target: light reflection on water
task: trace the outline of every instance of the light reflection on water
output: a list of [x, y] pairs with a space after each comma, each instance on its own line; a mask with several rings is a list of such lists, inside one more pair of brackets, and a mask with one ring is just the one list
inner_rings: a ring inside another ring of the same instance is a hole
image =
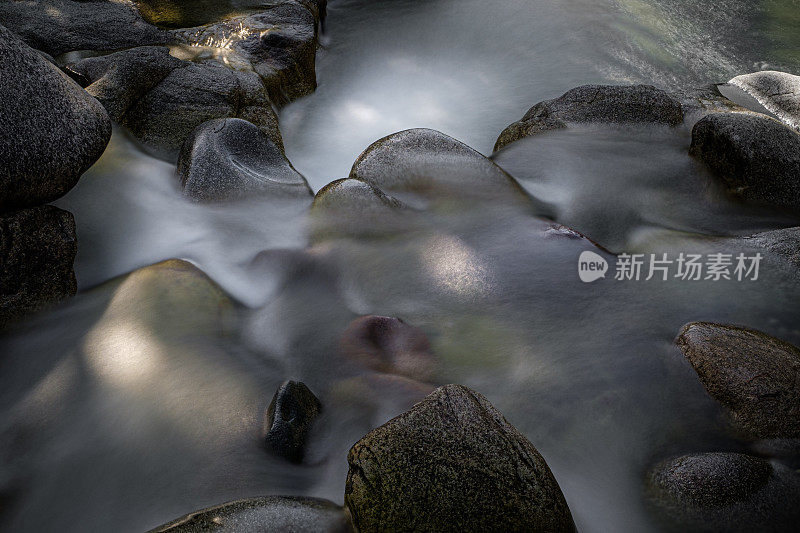
[[[726, 430], [720, 409], [710, 400], [671, 342], [684, 322], [706, 320], [743, 324], [800, 345], [800, 281], [784, 260], [767, 253], [759, 282], [579, 282], [576, 258], [593, 245], [554, 230], [550, 224], [497, 204], [467, 212], [419, 213], [408, 219], [409, 231], [378, 237], [327, 240], [306, 251], [309, 202], [255, 201], [215, 206], [190, 203], [181, 197], [172, 166], [145, 155], [118, 129], [105, 156], [58, 205], [76, 214], [80, 243], [76, 269], [82, 293], [68, 303], [0, 339], [0, 500], [9, 504], [0, 525], [27, 531], [141, 531], [197, 508], [260, 494], [306, 494], [342, 502], [347, 448], [367, 431], [408, 407], [418, 389], [346, 365], [336, 356], [339, 336], [354, 317], [369, 313], [399, 316], [426, 331], [438, 356], [437, 383], [463, 383], [485, 394], [541, 451], [553, 469], [582, 531], [642, 531], [654, 528], [642, 501], [642, 474], [652, 463], [675, 453], [747, 449]], [[319, 56], [319, 92], [283, 110], [282, 125], [290, 158], [316, 188], [347, 173], [358, 152], [383, 135], [407, 127], [434, 126], [486, 153], [501, 129], [535, 103], [583, 83], [630, 80], [675, 86], [702, 84], [751, 69], [752, 61], [788, 61], [770, 48], [775, 36], [758, 33], [766, 12], [728, 1], [707, 18], [679, 16], [697, 12], [686, 2], [398, 1], [331, 1], [326, 49]], [[553, 132], [509, 146], [494, 158], [533, 194], [556, 207], [558, 219], [617, 251], [753, 251], [738, 242], [701, 239], [697, 234], [740, 235], [798, 223], [790, 217], [743, 206], [726, 199], [687, 153], [688, 128], [579, 129]], [[295, 468], [272, 459], [258, 446], [262, 413], [281, 380], [302, 379], [324, 400], [326, 414], [311, 439], [310, 464]], [[198, 264], [224, 291], [193, 276], [138, 273], [126, 278], [112, 278], [174, 256]], [[731, 32], [748, 27], [747, 43]], [[677, 34], [668, 24], [681, 19]], [[698, 42], [709, 48], [689, 53]]]

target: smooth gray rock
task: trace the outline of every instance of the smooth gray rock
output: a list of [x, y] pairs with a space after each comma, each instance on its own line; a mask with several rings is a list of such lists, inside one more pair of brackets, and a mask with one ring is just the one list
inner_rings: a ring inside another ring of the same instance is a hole
[[0, 215], [0, 328], [22, 317], [75, 294], [77, 285], [73, 269], [73, 262], [77, 251], [75, 223], [72, 214], [51, 206], [42, 206]]
[[286, 381], [277, 390], [268, 408], [264, 428], [264, 438], [267, 448], [274, 454], [294, 463], [301, 463], [304, 458], [306, 438], [313, 423], [320, 413], [323, 404], [303, 382]]
[[310, 198], [313, 194], [304, 177], [294, 169], [281, 150], [264, 132], [251, 123], [240, 119], [230, 118], [209, 121], [196, 128], [184, 143], [178, 161], [178, 171], [185, 195], [199, 201], [233, 200], [258, 196]]
[[800, 210], [800, 135], [778, 121], [762, 115], [731, 113], [714, 113], [706, 116], [697, 122], [693, 128], [690, 154], [704, 162], [708, 167], [726, 186], [729, 192], [754, 203], [787, 208], [795, 211]]
[[539, 204], [528, 195], [515, 179], [492, 161], [467, 145], [440, 132], [429, 129], [411, 129], [392, 134], [375, 142], [359, 156], [352, 168], [350, 178], [363, 181], [389, 194], [396, 195], [416, 195], [431, 201], [451, 201], [455, 199], [471, 199], [476, 201], [506, 203], [525, 206], [540, 211], [547, 211], [544, 205]]
[[111, 122], [103, 107], [72, 80], [5, 28], [0, 26], [0, 126], [0, 208], [0, 212], [43, 204], [61, 197], [75, 185], [80, 177], [102, 154], [111, 136]]
[[323, 533], [341, 533], [353, 531], [342, 508], [329, 501], [313, 498], [268, 496], [264, 497], [237, 501], [195, 512], [152, 530], [150, 533], [193, 533], [211, 531], [223, 533], [253, 533], [274, 532], [303, 533], [312, 531]]
[[783, 122], [794, 129], [800, 131], [800, 76], [778, 71], [762, 71], [735, 77], [727, 83], [741, 90], [753, 98], [767, 110]]
[[650, 498], [670, 525], [677, 529], [697, 531], [791, 531], [800, 516], [800, 475], [784, 466], [774, 465], [762, 459], [737, 453], [707, 453], [680, 457], [666, 461], [656, 466], [648, 476], [648, 491]]
[[30, 46], [54, 56], [58, 56], [66, 52], [87, 50], [108, 51], [144, 45], [165, 44], [171, 39], [168, 32], [145, 22], [140, 15], [133, 1], [129, 0], [15, 0], [0, 2], [0, 24], [10, 28]]
[[677, 345], [694, 368], [707, 392], [730, 411], [736, 427], [758, 438], [800, 438], [800, 383], [797, 378], [800, 374], [800, 349], [787, 343], [757, 331], [726, 325], [697, 322], [685, 326], [676, 340]]
[[433, 379], [435, 372], [436, 360], [426, 335], [419, 329], [398, 318], [372, 315], [357, 318], [348, 327], [340, 339], [340, 350], [346, 360], [355, 363], [360, 367], [383, 373], [403, 375], [416, 380], [429, 381]]
[[556, 99], [540, 102], [530, 109], [521, 120], [510, 125], [501, 133], [494, 147], [494, 152], [519, 139], [550, 130], [567, 128], [570, 123], [648, 123], [675, 126], [683, 122], [683, 112], [681, 103], [662, 90], [646, 85], [617, 86], [595, 85], [585, 85], [573, 89]]
[[793, 227], [759, 233], [745, 238], [745, 242], [754, 246], [764, 248], [775, 254], [785, 258], [796, 267], [800, 268], [800, 227]]
[[369, 433], [352, 447], [348, 456], [350, 467], [346, 483], [345, 502], [358, 531], [575, 531], [573, 520], [563, 496], [545, 461], [529, 441], [521, 434], [482, 396], [462, 386], [450, 385], [438, 389], [410, 410]]

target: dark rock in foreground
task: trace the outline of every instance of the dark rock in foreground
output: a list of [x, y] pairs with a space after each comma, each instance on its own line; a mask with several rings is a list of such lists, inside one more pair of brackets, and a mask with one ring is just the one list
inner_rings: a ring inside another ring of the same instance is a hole
[[111, 121], [101, 105], [42, 56], [21, 41], [4, 27], [0, 27], [0, 127], [0, 212], [43, 204], [61, 197], [75, 185], [80, 177], [102, 154], [111, 136]]
[[298, 533], [312, 531], [324, 533], [341, 533], [353, 531], [342, 508], [326, 500], [311, 498], [269, 496], [232, 502], [192, 513], [151, 531], [150, 533], [193, 533], [211, 531], [237, 533], [262, 533], [268, 531]]
[[800, 267], [800, 227], [793, 227], [759, 233], [745, 238], [744, 241], [751, 245], [767, 249], [771, 252], [784, 258], [799, 269]]
[[303, 460], [306, 437], [311, 426], [323, 407], [320, 402], [304, 383], [291, 381], [287, 381], [282, 384], [276, 392], [269, 406], [265, 423], [265, 443], [271, 452], [292, 462], [299, 463]]
[[352, 447], [348, 457], [350, 468], [346, 484], [345, 501], [358, 531], [576, 531], [565, 500], [545, 461], [529, 441], [521, 434], [482, 396], [462, 386], [450, 385], [440, 388], [410, 410], [369, 433]]
[[351, 170], [350, 178], [363, 181], [389, 194], [396, 195], [406, 194], [419, 196], [427, 200], [450, 201], [454, 199], [470, 199], [483, 202], [510, 203], [534, 208], [539, 211], [547, 211], [546, 207], [535, 203], [517, 181], [492, 161], [470, 147], [438, 131], [427, 129], [410, 129], [393, 134], [375, 142], [360, 155]]
[[240, 119], [217, 119], [202, 124], [186, 139], [180, 154], [177, 166], [185, 195], [193, 199], [203, 201], [230, 200], [259, 196], [311, 198], [312, 192], [305, 179], [288, 161], [280, 148], [261, 130], [251, 123]]
[[353, 321], [344, 333], [340, 341], [341, 352], [346, 359], [377, 372], [403, 375], [416, 380], [427, 381], [433, 379], [435, 367], [435, 359], [426, 335], [419, 329], [398, 318], [381, 316], [364, 316]]
[[43, 206], [15, 212], [0, 216], [0, 329], [10, 322], [75, 294], [77, 286], [73, 269], [73, 262], [77, 251], [74, 219], [70, 213], [51, 206]]
[[780, 465], [775, 466], [762, 459], [736, 453], [707, 453], [680, 457], [657, 465], [650, 475], [648, 481], [648, 491], [651, 498], [672, 525], [695, 531], [790, 531], [800, 516], [800, 476], [788, 468]]
[[684, 327], [676, 342], [697, 373], [703, 385], [710, 395], [730, 410], [736, 426], [759, 438], [800, 438], [800, 390], [797, 379], [800, 374], [800, 349], [762, 333], [734, 326], [706, 323], [691, 323]]
[[696, 123], [693, 129], [690, 153], [704, 162], [717, 177], [724, 182], [729, 192], [754, 203], [800, 210], [800, 135], [778, 121], [762, 115], [730, 113], [717, 113], [706, 116]]
[[735, 77], [728, 82], [732, 86], [736, 87], [752, 97], [768, 111], [773, 114], [786, 124], [796, 130], [800, 130], [800, 76], [778, 71], [762, 71]]
[[680, 103], [665, 92], [654, 87], [646, 85], [620, 86], [586, 85], [572, 89], [557, 99], [541, 102], [530, 109], [521, 120], [510, 125], [500, 135], [493, 150], [497, 151], [519, 139], [549, 130], [566, 128], [571, 123], [648, 123], [675, 126], [683, 122], [683, 111]]

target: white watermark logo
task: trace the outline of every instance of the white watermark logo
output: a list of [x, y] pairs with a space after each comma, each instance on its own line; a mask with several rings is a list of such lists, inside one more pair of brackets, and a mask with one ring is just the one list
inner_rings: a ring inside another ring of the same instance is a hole
[[[722, 253], [699, 254], [683, 253], [674, 256], [665, 253], [661, 254], [621, 254], [616, 258], [614, 279], [620, 281], [661, 280], [678, 279], [688, 281], [718, 281], [722, 280], [751, 281], [758, 281], [760, 265], [763, 257], [760, 253], [749, 255], [741, 253], [735, 255]], [[584, 282], [588, 283], [604, 277], [609, 268], [608, 262], [602, 256], [590, 251], [583, 251], [579, 257], [578, 266], [579, 277]]]
[[582, 281], [588, 283], [604, 277], [609, 268], [608, 262], [601, 256], [591, 251], [583, 251], [579, 258], [579, 276]]

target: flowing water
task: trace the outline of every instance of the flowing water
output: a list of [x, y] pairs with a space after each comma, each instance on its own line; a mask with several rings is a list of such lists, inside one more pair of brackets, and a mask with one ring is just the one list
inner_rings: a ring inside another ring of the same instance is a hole
[[[305, 494], [343, 502], [347, 450], [358, 438], [418, 400], [412, 385], [348, 368], [335, 358], [339, 336], [352, 318], [366, 313], [399, 316], [427, 332], [439, 359], [436, 383], [463, 383], [486, 395], [545, 455], [582, 531], [645, 531], [659, 528], [644, 498], [644, 474], [655, 462], [678, 453], [761, 449], [729, 432], [721, 409], [709, 398], [672, 342], [683, 324], [698, 320], [743, 324], [800, 345], [800, 279], [786, 260], [766, 252], [758, 281], [616, 281], [611, 277], [586, 285], [576, 277], [579, 253], [593, 249], [612, 262], [613, 256], [540, 220], [501, 204], [463, 211], [420, 214], [389, 237], [336, 238], [308, 249], [308, 201], [257, 201], [209, 206], [182, 199], [172, 165], [146, 155], [124, 131], [118, 128], [105, 155], [57, 205], [74, 213], [79, 230], [78, 297], [0, 337], [0, 526], [12, 531], [142, 531], [193, 510], [234, 499], [266, 494]], [[677, 91], [698, 87], [766, 67], [800, 71], [798, 1], [510, 0], [331, 0], [317, 70], [318, 92], [283, 109], [280, 118], [289, 158], [316, 189], [346, 174], [359, 152], [381, 136], [409, 127], [435, 127], [487, 154], [500, 131], [534, 104], [581, 84], [646, 82]], [[734, 237], [798, 224], [797, 218], [732, 202], [688, 154], [691, 121], [678, 128], [574, 128], [516, 142], [494, 158], [532, 194], [552, 205], [557, 219], [617, 253], [756, 252]], [[307, 465], [290, 466], [268, 456], [258, 443], [263, 410], [284, 379], [302, 380], [323, 399], [325, 414], [312, 435]], [[168, 258], [185, 258], [200, 267], [226, 294], [202, 279], [164, 269], [119, 276]]]

